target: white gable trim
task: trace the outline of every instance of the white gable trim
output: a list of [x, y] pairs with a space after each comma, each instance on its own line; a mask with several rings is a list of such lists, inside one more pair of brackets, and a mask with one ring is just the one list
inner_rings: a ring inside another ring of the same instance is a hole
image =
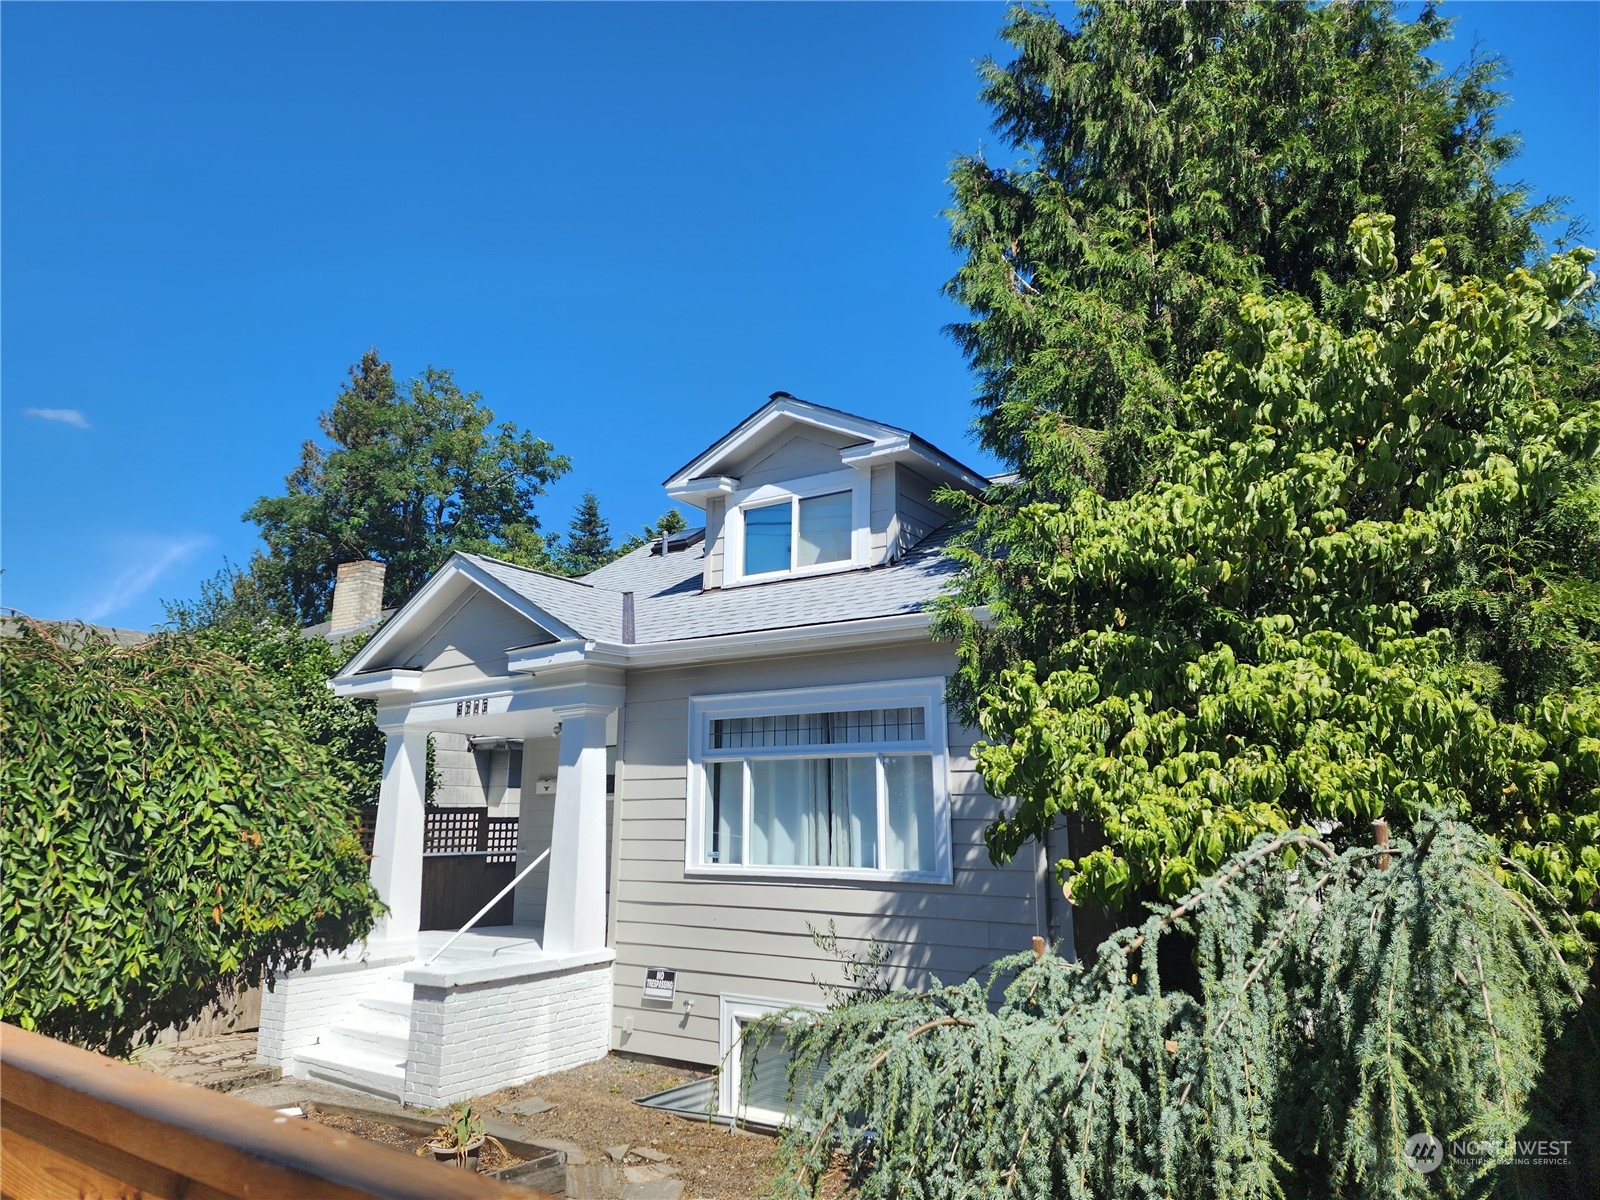
[[508, 587], [464, 555], [458, 553], [453, 555], [333, 679], [336, 686], [355, 682], [357, 677], [374, 670], [372, 665], [408, 638], [424, 636], [442, 619], [448, 619], [448, 615], [433, 610], [446, 592], [464, 581], [480, 589], [509, 608], [518, 615], [546, 630], [560, 641], [582, 640], [582, 635]]
[[666, 481], [664, 485], [672, 497], [685, 499], [714, 489], [704, 485], [722, 481], [721, 473], [713, 469], [720, 460], [733, 456], [762, 439], [775, 425], [801, 423], [871, 443], [888, 442], [907, 437], [903, 430], [789, 397], [771, 401]]
[[895, 438], [878, 441], [870, 445], [846, 447], [840, 451], [841, 461], [856, 468], [869, 469], [872, 464], [882, 462], [898, 462], [931, 464], [972, 491], [983, 492], [989, 485], [989, 481], [978, 475], [926, 442], [914, 446], [910, 435], [901, 435]]

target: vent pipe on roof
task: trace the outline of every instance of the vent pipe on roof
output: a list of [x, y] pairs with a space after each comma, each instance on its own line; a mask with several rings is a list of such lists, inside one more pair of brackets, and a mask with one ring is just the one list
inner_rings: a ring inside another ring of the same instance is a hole
[[622, 595], [622, 644], [633, 644], [635, 640], [635, 618], [634, 595], [633, 591], [624, 591]]

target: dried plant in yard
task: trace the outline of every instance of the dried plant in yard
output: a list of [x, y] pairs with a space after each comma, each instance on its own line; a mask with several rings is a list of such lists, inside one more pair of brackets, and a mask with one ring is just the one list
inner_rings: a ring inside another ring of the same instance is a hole
[[486, 1132], [482, 1117], [466, 1102], [451, 1108], [448, 1118], [433, 1135], [429, 1142], [417, 1148], [416, 1155], [421, 1156], [436, 1149], [453, 1151], [459, 1165], [473, 1151], [485, 1141], [493, 1144], [506, 1159], [512, 1157], [499, 1140]]

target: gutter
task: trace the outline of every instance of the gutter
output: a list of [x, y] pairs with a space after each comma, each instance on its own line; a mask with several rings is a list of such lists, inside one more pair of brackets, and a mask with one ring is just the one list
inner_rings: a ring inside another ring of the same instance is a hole
[[926, 640], [931, 613], [917, 612], [768, 630], [759, 630], [666, 642], [625, 644], [594, 639], [571, 639], [508, 651], [508, 669], [515, 673], [532, 673], [599, 665], [637, 668], [678, 665], [777, 655], [859, 646], [864, 640], [879, 644]]

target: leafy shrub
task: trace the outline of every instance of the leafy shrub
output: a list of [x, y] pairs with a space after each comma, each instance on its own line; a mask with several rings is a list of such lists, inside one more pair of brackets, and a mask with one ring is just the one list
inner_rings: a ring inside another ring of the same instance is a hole
[[273, 680], [212, 646], [182, 635], [167, 634], [130, 648], [118, 647], [88, 628], [47, 626], [24, 620], [0, 644], [0, 921], [0, 1018], [112, 1053], [124, 1051], [141, 1029], [188, 1019], [232, 981], [308, 961], [312, 951], [345, 946], [367, 933], [383, 907], [370, 885], [352, 811], [325, 751], [309, 741]]

